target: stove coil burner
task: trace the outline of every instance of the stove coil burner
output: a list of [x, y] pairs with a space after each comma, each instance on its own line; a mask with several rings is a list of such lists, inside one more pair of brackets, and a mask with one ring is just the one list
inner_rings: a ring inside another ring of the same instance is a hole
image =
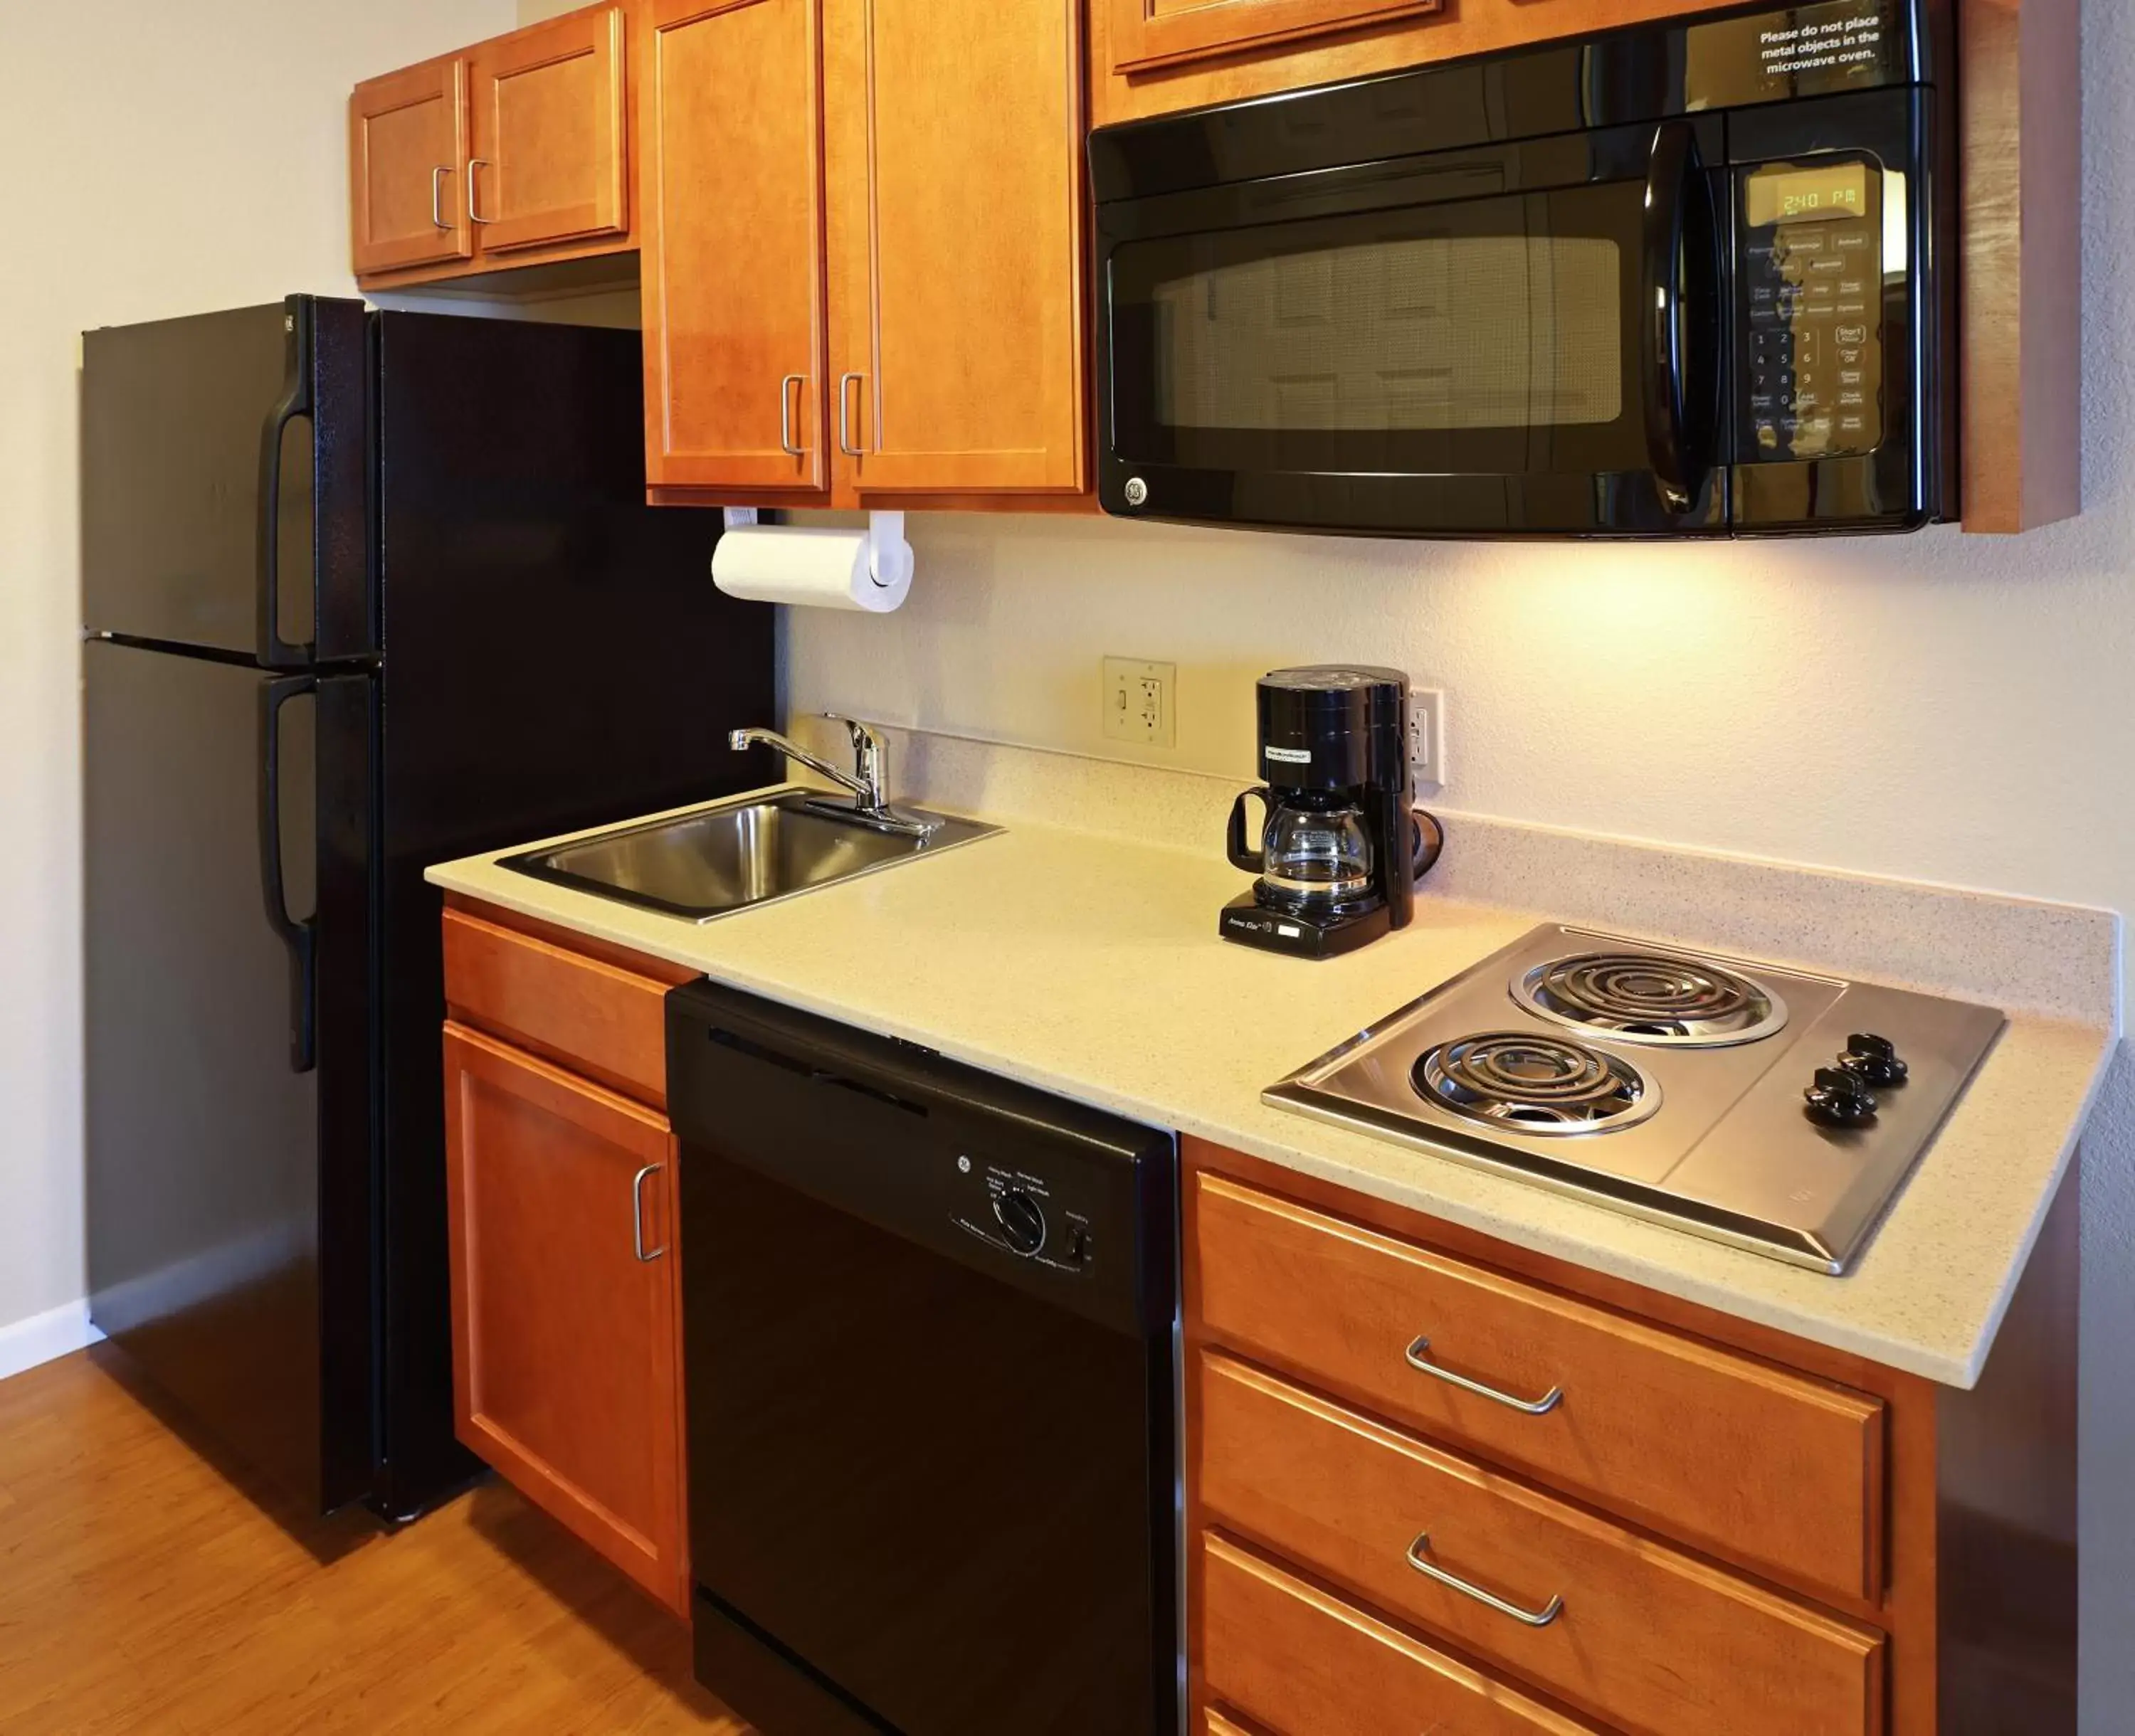
[[1595, 1031], [1625, 1042], [1682, 1047], [1732, 1046], [1756, 1041], [1783, 1028], [1788, 1016], [1784, 1003], [1748, 979], [1707, 961], [1673, 955], [1627, 953], [1579, 955], [1537, 965], [1513, 984], [1513, 999], [1527, 1010], [1558, 1024]]
[[1443, 1109], [1475, 1122], [1530, 1134], [1561, 1135], [1613, 1131], [1641, 1123], [1659, 1109], [1660, 1089], [1628, 1060], [1544, 1033], [1494, 1032], [1469, 1036], [1430, 1047], [1415, 1064], [1411, 1080], [1421, 1097]]

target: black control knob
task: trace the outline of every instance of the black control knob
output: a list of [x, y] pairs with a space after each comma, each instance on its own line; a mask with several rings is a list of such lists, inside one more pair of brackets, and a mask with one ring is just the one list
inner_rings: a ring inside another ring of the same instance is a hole
[[1860, 1128], [1875, 1121], [1878, 1100], [1860, 1077], [1844, 1067], [1834, 1066], [1818, 1070], [1813, 1085], [1804, 1092], [1805, 1112], [1814, 1122], [1836, 1128]]
[[1011, 1250], [1025, 1256], [1036, 1255], [1043, 1246], [1047, 1237], [1047, 1223], [1041, 1206], [1029, 1193], [1019, 1188], [1011, 1188], [995, 1197], [992, 1211]]
[[1869, 1033], [1856, 1033], [1849, 1036], [1847, 1051], [1838, 1058], [1838, 1066], [1870, 1086], [1888, 1087], [1905, 1084], [1910, 1073], [1907, 1063], [1899, 1057], [1892, 1043], [1886, 1037]]

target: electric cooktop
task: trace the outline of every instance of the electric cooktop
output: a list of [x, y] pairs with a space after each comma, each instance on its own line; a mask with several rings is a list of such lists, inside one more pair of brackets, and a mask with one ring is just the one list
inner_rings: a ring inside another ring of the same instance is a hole
[[1551, 925], [1539, 927], [1268, 1089], [1267, 1103], [1484, 1168], [1503, 1171], [1723, 1242], [1836, 1275], [1857, 1252], [2007, 1023], [2001, 1011], [1952, 999], [1658, 945], [1605, 933]]

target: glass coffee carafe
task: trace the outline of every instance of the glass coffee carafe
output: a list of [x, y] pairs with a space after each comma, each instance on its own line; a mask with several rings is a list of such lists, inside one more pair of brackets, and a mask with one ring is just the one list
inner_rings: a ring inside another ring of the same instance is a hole
[[[1233, 810], [1229, 855], [1234, 865], [1259, 876], [1256, 891], [1263, 907], [1307, 916], [1333, 916], [1368, 908], [1379, 901], [1368, 816], [1348, 791], [1284, 791], [1278, 795], [1258, 786], [1242, 795]], [[1244, 802], [1257, 795], [1267, 809], [1260, 850], [1244, 848]]]

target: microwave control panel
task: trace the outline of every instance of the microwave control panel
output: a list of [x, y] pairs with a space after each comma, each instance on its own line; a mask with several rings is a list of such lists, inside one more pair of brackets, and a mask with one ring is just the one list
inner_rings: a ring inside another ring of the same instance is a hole
[[1876, 164], [1852, 156], [1758, 165], [1736, 174], [1736, 220], [1741, 244], [1736, 366], [1741, 409], [1737, 436], [1741, 463], [1800, 462], [1872, 452], [1882, 441], [1883, 174]]

